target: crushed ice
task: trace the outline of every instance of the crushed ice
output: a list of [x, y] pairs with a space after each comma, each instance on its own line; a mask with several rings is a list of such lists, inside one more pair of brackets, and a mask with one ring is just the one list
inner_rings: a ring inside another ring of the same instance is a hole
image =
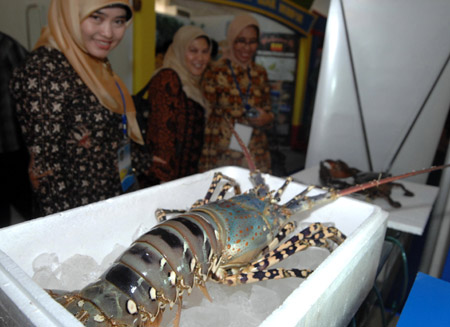
[[[232, 287], [211, 282], [207, 282], [207, 288], [214, 302], [209, 302], [198, 289], [194, 289], [190, 296], [184, 295], [180, 327], [225, 326], [229, 327], [236, 326], [258, 326], [270, 313], [278, 308], [292, 291], [296, 289], [303, 280], [294, 278], [290, 278], [282, 280], [268, 281]], [[32, 279], [44, 289], [77, 290], [97, 279], [127, 247], [116, 244], [111, 253], [104, 258], [101, 263], [97, 263], [92, 257], [77, 254], [60, 263], [57, 254], [51, 253], [44, 253], [35, 258], [32, 265], [34, 273]], [[287, 268], [314, 269], [330, 254], [327, 250], [316, 248], [311, 248], [306, 251], [301, 252], [284, 260], [282, 266]], [[163, 326], [172, 326], [176, 310], [176, 305], [173, 310], [166, 309], [163, 320]], [[138, 230], [135, 235], [140, 235], [144, 231]]]

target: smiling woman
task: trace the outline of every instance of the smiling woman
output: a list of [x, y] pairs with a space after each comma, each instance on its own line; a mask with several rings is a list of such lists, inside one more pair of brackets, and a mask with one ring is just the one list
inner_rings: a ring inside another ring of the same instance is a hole
[[190, 175], [198, 172], [198, 163], [203, 143], [204, 126], [209, 107], [200, 90], [199, 81], [210, 59], [211, 45], [210, 39], [200, 28], [193, 26], [183, 26], [175, 33], [174, 38], [165, 55], [162, 68], [154, 73], [149, 86], [150, 94], [148, 98], [152, 109], [148, 118], [147, 141], [151, 153], [163, 159], [164, 163], [155, 162], [150, 169], [155, 183], [164, 182]]
[[105, 59], [110, 51], [116, 47], [122, 39], [126, 29], [127, 13], [125, 9], [121, 7], [106, 7], [96, 11], [91, 14], [81, 22], [81, 34], [84, 45], [87, 51], [90, 55], [99, 59]]
[[259, 31], [257, 27], [252, 25], [246, 27], [240, 31], [233, 43], [233, 53], [236, 61], [243, 65], [248, 65], [252, 61], [258, 47], [259, 43]]
[[200, 37], [193, 40], [189, 45], [187, 49], [185, 54], [185, 58], [186, 66], [189, 72], [194, 76], [201, 76], [205, 69], [209, 60], [210, 56], [210, 44], [208, 39], [204, 37]]
[[16, 70], [10, 84], [11, 92], [17, 103], [17, 114], [31, 158], [29, 174], [36, 201], [35, 216], [42, 216], [112, 197], [137, 188], [137, 181], [146, 174], [150, 165], [150, 158], [143, 145], [143, 139], [138, 126], [133, 101], [123, 82], [111, 69], [107, 56], [121, 41], [133, 14], [128, 0], [52, 0], [49, 9], [48, 26], [44, 28], [34, 49], [21, 68]]
[[202, 84], [206, 97], [210, 103], [211, 111], [205, 130], [205, 140], [200, 161], [200, 170], [204, 171], [223, 166], [236, 166], [247, 167], [247, 161], [240, 148], [234, 146], [232, 139], [232, 126], [242, 136], [247, 135], [247, 145], [258, 169], [264, 172], [271, 172], [271, 160], [266, 130], [270, 127], [274, 117], [271, 111], [270, 96], [270, 87], [266, 70], [260, 65], [255, 63], [254, 59], [259, 43], [259, 23], [252, 15], [246, 14], [237, 15], [230, 23], [227, 32], [227, 45], [222, 58], [212, 64], [205, 73]]

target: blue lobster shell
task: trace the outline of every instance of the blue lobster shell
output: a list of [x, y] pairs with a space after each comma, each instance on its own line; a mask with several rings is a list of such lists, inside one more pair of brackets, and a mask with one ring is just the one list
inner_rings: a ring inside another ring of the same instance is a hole
[[[209, 280], [231, 285], [247, 282], [253, 278], [258, 280], [267, 279], [265, 274], [257, 276], [258, 267], [252, 268], [248, 265], [256, 263], [256, 259], [263, 259], [262, 263], [256, 264], [265, 268], [271, 264], [262, 255], [274, 249], [280, 234], [285, 227], [292, 212], [309, 206], [299, 205], [298, 198], [283, 205], [277, 205], [280, 195], [289, 183], [290, 179], [274, 194], [269, 190], [260, 173], [251, 173], [251, 178], [256, 186], [244, 194], [239, 194], [225, 200], [221, 195], [217, 201], [211, 202], [205, 199], [188, 210], [160, 223], [138, 238], [114, 263], [98, 280], [79, 291], [68, 293], [49, 291], [52, 296], [86, 326], [159, 326], [165, 308], [177, 304], [180, 309], [184, 292], [190, 293], [194, 287], [200, 287], [208, 297], [204, 283]], [[216, 185], [218, 180], [224, 178], [219, 172], [215, 177], [212, 185]], [[319, 195], [315, 200], [323, 199], [328, 201], [329, 195]], [[288, 277], [307, 277], [300, 274]], [[237, 185], [233, 180], [226, 177], [232, 184]]]

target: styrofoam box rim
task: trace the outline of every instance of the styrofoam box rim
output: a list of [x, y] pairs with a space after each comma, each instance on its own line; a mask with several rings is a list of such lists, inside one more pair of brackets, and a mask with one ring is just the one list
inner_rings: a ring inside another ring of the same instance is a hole
[[[31, 262], [41, 250], [38, 248], [45, 244], [46, 251], [67, 251], [61, 254], [61, 262], [75, 253], [92, 255], [98, 262], [111, 250], [112, 243], [121, 243], [127, 246], [139, 235], [133, 227], [130, 231], [130, 226], [141, 225], [138, 231], [151, 228], [156, 222], [154, 218], [154, 203], [147, 204], [149, 197], [157, 203], [157, 207], [187, 209], [189, 205], [205, 195], [213, 175], [218, 171], [239, 181], [243, 191], [251, 187], [248, 169], [236, 167], [223, 167], [208, 172], [191, 176], [114, 198], [12, 226], [0, 230], [0, 285], [16, 305], [20, 305], [24, 315], [28, 316], [30, 321], [38, 322], [46, 321], [45, 326], [82, 326], [72, 316], [48, 296], [46, 292], [29, 277], [33, 274]], [[317, 304], [318, 298], [310, 297], [299, 308], [298, 301], [302, 293], [306, 291], [311, 294], [343, 277], [340, 274], [353, 255], [362, 251], [358, 247], [368, 242], [359, 234], [363, 234], [370, 240], [375, 233], [384, 235], [386, 227], [387, 214], [378, 207], [351, 198], [340, 198], [333, 204], [316, 209], [319, 213], [333, 217], [338, 216], [339, 228], [348, 236], [347, 240], [322, 263], [314, 273], [291, 294], [279, 309], [274, 311], [261, 326], [268, 326], [281, 315], [292, 322], [286, 326], [295, 326], [304, 317], [307, 310]], [[370, 246], [378, 257], [374, 257], [368, 269], [374, 274], [381, 249], [382, 239], [378, 236]], [[356, 218], [346, 218], [341, 211], [334, 207], [343, 206], [366, 217], [361, 221]], [[302, 184], [292, 183], [292, 187], [288, 187], [282, 199], [290, 198], [304, 188]], [[268, 184], [274, 189], [280, 187], [285, 180], [271, 175], [264, 175]], [[92, 228], [92, 218], [107, 221], [98, 228]], [[314, 212], [304, 220], [312, 222], [317, 220]], [[69, 233], [79, 229], [80, 233]], [[92, 254], [93, 249], [100, 254]]]
[[[320, 325], [320, 316], [330, 315], [325, 319], [329, 322], [327, 326], [342, 326], [347, 325], [361, 303], [372, 287], [386, 229], [388, 213], [376, 207], [374, 213], [341, 245], [325, 260], [321, 263], [319, 267], [295, 290], [291, 294], [278, 309], [273, 312], [259, 327], [265, 327], [274, 326], [277, 321], [283, 321], [283, 326], [305, 326]], [[337, 296], [335, 301], [342, 303], [330, 309], [320, 303], [320, 296], [327, 290], [334, 289], [335, 291], [340, 288], [341, 292], [346, 287], [342, 285], [343, 280], [353, 277], [360, 277], [357, 273], [353, 273], [346, 268], [350, 266], [360, 263], [360, 259], [371, 252], [374, 260], [369, 260], [366, 270], [370, 273], [366, 276], [367, 280], [353, 280], [353, 288], [359, 288], [363, 296], [359, 298], [350, 292], [346, 292], [347, 298]], [[345, 308], [344, 302], [353, 304], [353, 308]], [[316, 296], [303, 297], [303, 293]], [[314, 306], [316, 311], [312, 313]], [[355, 253], [358, 258], [355, 260]], [[334, 317], [330, 317], [333, 313]]]

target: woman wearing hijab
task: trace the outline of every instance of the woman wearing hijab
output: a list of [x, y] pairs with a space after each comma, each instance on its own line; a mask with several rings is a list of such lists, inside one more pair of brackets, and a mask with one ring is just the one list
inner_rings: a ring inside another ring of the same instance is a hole
[[210, 59], [211, 45], [210, 39], [200, 28], [193, 26], [183, 26], [175, 34], [172, 42], [165, 55], [162, 67], [153, 75], [149, 87], [149, 98], [151, 109], [148, 120], [147, 143], [151, 153], [163, 159], [165, 163], [154, 162], [150, 170], [152, 175], [156, 182], [164, 182], [190, 175], [198, 172], [198, 161], [202, 150], [205, 120], [208, 109], [207, 101], [203, 97], [199, 84], [202, 75]]
[[266, 71], [261, 65], [256, 64], [253, 60], [259, 43], [259, 26], [257, 21], [253, 16], [246, 14], [236, 16], [229, 25], [227, 33], [227, 47], [222, 58], [216, 62], [205, 72], [202, 84], [205, 96], [210, 103], [211, 111], [205, 130], [205, 140], [200, 163], [200, 170], [203, 171], [222, 166], [233, 165], [247, 168], [247, 161], [237, 143], [232, 140], [232, 130], [233, 126], [247, 145], [257, 168], [264, 172], [270, 172], [271, 166], [271, 161], [268, 143], [265, 130], [271, 123], [274, 117], [271, 112], [270, 95], [270, 88]]
[[22, 67], [15, 72], [10, 84], [11, 92], [16, 101], [18, 118], [30, 155], [29, 174], [35, 197], [36, 211], [35, 216], [50, 214], [115, 196], [135, 188], [136, 182], [132, 166], [139, 172], [149, 160], [137, 160], [137, 156], [145, 157], [144, 143], [137, 123], [133, 101], [121, 79], [112, 70], [106, 55], [120, 43], [133, 15], [128, 0], [52, 0], [49, 8], [48, 26], [43, 29], [40, 38]]

